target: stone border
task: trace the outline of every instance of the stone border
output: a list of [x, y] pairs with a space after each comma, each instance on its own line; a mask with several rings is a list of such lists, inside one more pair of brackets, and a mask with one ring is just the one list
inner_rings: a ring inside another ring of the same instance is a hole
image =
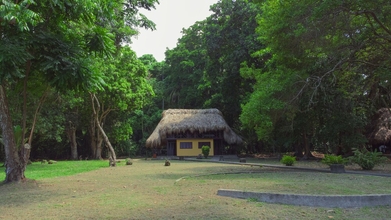
[[340, 208], [355, 208], [376, 206], [391, 205], [391, 194], [380, 194], [358, 195], [314, 195], [292, 194], [266, 193], [246, 191], [223, 189], [219, 189], [216, 195], [223, 196], [244, 199], [255, 199], [260, 202], [283, 204], [303, 206], [317, 207]]
[[[391, 194], [378, 194], [356, 195], [314, 195], [292, 194], [266, 193], [221, 189], [217, 191], [217, 195], [245, 199], [253, 198], [261, 202], [293, 205], [314, 207], [343, 208], [354, 208], [380, 206], [386, 206], [391, 205]], [[211, 161], [198, 160], [190, 158], [185, 158], [185, 160], [191, 161], [208, 162], [229, 164], [253, 166], [287, 169], [314, 172], [322, 172], [331, 173], [331, 169], [313, 168], [265, 164], [251, 163], [245, 163], [225, 161], [209, 160]], [[364, 175], [381, 176], [390, 178], [391, 174], [385, 173], [377, 173], [361, 171], [354, 171], [346, 170], [344, 174], [355, 174]], [[177, 182], [184, 178], [179, 178], [176, 182]]]

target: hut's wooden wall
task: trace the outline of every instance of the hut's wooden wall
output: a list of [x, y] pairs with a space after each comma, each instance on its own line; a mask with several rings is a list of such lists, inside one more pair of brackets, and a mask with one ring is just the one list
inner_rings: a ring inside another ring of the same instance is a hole
[[[210, 144], [211, 149], [210, 150], [209, 156], [213, 156], [214, 154], [214, 144], [213, 139], [177, 139], [176, 142], [177, 156], [197, 156], [200, 154], [202, 154], [202, 152], [201, 148], [198, 147], [200, 142], [209, 142]], [[181, 149], [181, 143], [191, 143], [192, 147], [192, 148], [185, 149]]]

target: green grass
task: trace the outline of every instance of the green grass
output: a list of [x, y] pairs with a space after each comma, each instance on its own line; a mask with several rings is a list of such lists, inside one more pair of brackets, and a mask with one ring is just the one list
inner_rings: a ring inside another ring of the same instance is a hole
[[[84, 160], [82, 161], [57, 161], [57, 163], [51, 164], [41, 164], [41, 162], [35, 162], [27, 166], [25, 173], [25, 176], [30, 179], [40, 180], [41, 179], [59, 177], [64, 176], [68, 176], [99, 169], [101, 168], [108, 167], [108, 161], [100, 160]], [[5, 179], [5, 168], [1, 166], [0, 171], [0, 181]], [[117, 163], [117, 167], [125, 164], [123, 163]]]
[[353, 174], [346, 174], [342, 175], [327, 173], [323, 173], [291, 172], [284, 172], [283, 174], [280, 172], [261, 172], [263, 173], [241, 174], [221, 174], [192, 177], [186, 178], [186, 184], [203, 186], [208, 184], [221, 186], [221, 188], [230, 187], [228, 188], [249, 191], [253, 191], [295, 194], [333, 195], [353, 195], [376, 194], [382, 194], [384, 193], [391, 194], [391, 189], [388, 187], [390, 179], [388, 177], [368, 176], [364, 176]]
[[[266, 167], [211, 163], [206, 163], [172, 160], [170, 167], [164, 166], [164, 160], [153, 160], [133, 159], [133, 166], [124, 166], [124, 162], [118, 163], [119, 167], [114, 168], [108, 167], [108, 161], [60, 161], [53, 165], [36, 163], [29, 165], [26, 171], [27, 177], [38, 181], [27, 181], [22, 184], [4, 184], [0, 186], [0, 219], [159, 219], [312, 219], [389, 219], [389, 212], [390, 206], [344, 209], [273, 204], [258, 202], [254, 197], [246, 200], [219, 196], [216, 193], [218, 189], [234, 189], [248, 191], [312, 194], [367, 194], [391, 192], [389, 188], [389, 178], [348, 174], [333, 174], [310, 172], [305, 172], [270, 168]], [[23, 215], [18, 215], [19, 211], [23, 209]]]

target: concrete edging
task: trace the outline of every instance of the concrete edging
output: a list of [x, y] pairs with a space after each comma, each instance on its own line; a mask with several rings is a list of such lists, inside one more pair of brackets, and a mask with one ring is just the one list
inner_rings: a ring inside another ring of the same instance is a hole
[[380, 194], [358, 195], [314, 195], [292, 194], [267, 193], [246, 191], [223, 189], [219, 189], [216, 195], [223, 196], [244, 199], [248, 199], [252, 198], [257, 200], [261, 202], [283, 204], [303, 206], [337, 208], [335, 207], [346, 208], [354, 208], [376, 206], [391, 205], [391, 194]]

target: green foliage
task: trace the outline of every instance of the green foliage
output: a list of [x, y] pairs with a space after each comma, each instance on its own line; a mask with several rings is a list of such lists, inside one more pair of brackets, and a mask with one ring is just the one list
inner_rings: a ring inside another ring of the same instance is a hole
[[[127, 45], [117, 50], [117, 54], [114, 55], [112, 59], [95, 58], [95, 62], [93, 66], [96, 71], [100, 71], [104, 76], [105, 83], [102, 90], [96, 90], [94, 91], [100, 102], [99, 116], [99, 120], [101, 120], [107, 135], [114, 146], [115, 150], [119, 155], [132, 156], [137, 153], [140, 153], [139, 146], [129, 140], [134, 131], [133, 127], [139, 130], [139, 125], [143, 129], [144, 118], [142, 108], [150, 102], [149, 100], [154, 96], [154, 92], [151, 83], [147, 78], [148, 74], [148, 70], [144, 64], [137, 58], [135, 53]], [[133, 113], [140, 116], [137, 121], [133, 121]], [[85, 96], [85, 103], [90, 103], [88, 96]], [[88, 108], [83, 108], [88, 113], [92, 111]]]
[[28, 47], [28, 42], [25, 42], [23, 36], [14, 36], [6, 38], [1, 38], [2, 43], [0, 45], [0, 82], [3, 82], [5, 80], [13, 81], [17, 79], [23, 78], [24, 74], [24, 69], [22, 65], [26, 63], [26, 61], [32, 58], [32, 55], [26, 52]]
[[259, 83], [254, 86], [254, 92], [250, 96], [248, 102], [242, 105], [242, 114], [240, 115], [240, 119], [244, 126], [250, 128], [254, 128], [259, 139], [264, 140], [268, 140], [272, 132], [276, 122], [282, 114], [277, 114], [285, 109], [286, 103], [282, 100], [280, 100], [275, 97], [275, 94], [280, 92], [286, 90], [287, 85], [290, 81], [290, 77], [288, 73], [282, 74], [274, 74], [264, 73], [256, 76], [257, 80]]
[[1, 21], [0, 25], [3, 26], [7, 26], [7, 24], [12, 23], [16, 24], [19, 30], [23, 31], [24, 30], [28, 31], [31, 27], [31, 25], [36, 25], [40, 22], [42, 22], [42, 19], [39, 14], [35, 12], [32, 10], [30, 10], [28, 6], [31, 4], [36, 5], [35, 1], [30, 0], [16, 1], [20, 3], [13, 3], [12, 1], [6, 0], [1, 3], [0, 5], [0, 13]]
[[[131, 152], [133, 152], [137, 155], [145, 155], [145, 141], [153, 131], [161, 119], [161, 115], [162, 111], [155, 102], [147, 103], [143, 110], [137, 110], [132, 113], [129, 118], [133, 129], [132, 139], [132, 143]], [[158, 104], [161, 104], [161, 100], [157, 100]], [[156, 101], [154, 99], [150, 101]]]
[[96, 1], [92, 0], [58, 1], [49, 0], [35, 1], [28, 0], [18, 1], [10, 1], [6, 0], [0, 2], [0, 75], [0, 81], [7, 91], [13, 123], [20, 124], [23, 118], [20, 110], [23, 109], [20, 96], [25, 84], [27, 89], [27, 119], [26, 126], [28, 131], [31, 127], [37, 105], [41, 97], [48, 102], [37, 113], [37, 121], [33, 136], [32, 155], [40, 156], [44, 153], [59, 156], [64, 159], [68, 152], [65, 132], [71, 123], [77, 131], [77, 141], [85, 157], [88, 152], [88, 128], [91, 111], [88, 91], [96, 92], [106, 90], [103, 95], [105, 100], [101, 105], [109, 107], [100, 110], [119, 112], [110, 118], [105, 118], [105, 123], [110, 130], [109, 138], [116, 141], [127, 140], [132, 133], [131, 123], [125, 119], [129, 118], [129, 112], [139, 108], [153, 95], [153, 91], [147, 79], [147, 70], [129, 47], [122, 47], [122, 42], [130, 42], [130, 37], [137, 33], [137, 28], [142, 27], [155, 30], [155, 24], [139, 13], [142, 8], [149, 10], [154, 9], [157, 0], [117, 1]]
[[202, 146], [201, 151], [202, 149], [202, 153], [206, 159], [209, 155], [210, 151], [210, 146]]
[[345, 165], [350, 161], [347, 159], [342, 157], [342, 155], [334, 155], [326, 154], [322, 160], [322, 164], [323, 163], [327, 165], [337, 164], [341, 164]]
[[250, 78], [242, 78], [240, 69], [244, 61], [248, 67], [263, 68], [264, 62], [256, 57], [252, 56], [253, 53], [264, 48], [263, 42], [258, 41], [255, 30], [258, 25], [256, 19], [258, 15], [262, 14], [260, 7], [252, 1], [239, 0], [237, 1], [223, 0], [211, 6], [212, 15], [206, 19], [205, 36], [206, 52], [208, 56], [207, 71], [203, 78], [204, 89], [204, 93], [210, 94], [205, 102], [204, 106], [211, 107], [215, 107], [221, 110], [228, 124], [233, 127], [239, 123], [239, 116], [241, 112], [241, 104], [248, 98], [252, 91], [254, 80]]
[[139, 147], [131, 140], [123, 140], [121, 141], [115, 142], [115, 151], [117, 156], [124, 156], [133, 157], [139, 155]]
[[164, 74], [164, 93], [168, 108], [217, 108], [221, 110], [228, 124], [234, 128], [239, 129], [239, 115], [241, 111], [240, 105], [243, 100], [247, 99], [252, 89], [253, 80], [248, 78], [242, 78], [240, 74], [241, 63], [245, 62], [250, 66], [260, 66], [263, 62], [251, 56], [252, 53], [262, 48], [262, 44], [257, 39], [255, 29], [257, 25], [256, 17], [260, 12], [260, 7], [251, 1], [241, 0], [234, 1], [226, 0], [222, 0], [211, 6], [212, 15], [205, 20], [197, 22], [189, 28], [183, 29], [183, 35], [178, 41], [177, 47], [166, 51], [166, 60], [167, 68]]
[[166, 98], [166, 105], [172, 108], [201, 108], [204, 100], [199, 98], [202, 97], [202, 92], [199, 88], [200, 84], [202, 84], [202, 80], [206, 66], [206, 59], [207, 59], [203, 43], [203, 36], [198, 36], [203, 30], [204, 26], [204, 22], [197, 22], [197, 23], [188, 28], [183, 30], [184, 35], [178, 41], [177, 47], [171, 50], [166, 50], [166, 61], [167, 66], [161, 77], [164, 78], [163, 84], [163, 93]]
[[280, 162], [285, 165], [288, 166], [292, 166], [296, 161], [296, 157], [288, 155], [284, 155], [281, 160]]
[[384, 156], [383, 157], [381, 152], [374, 151], [374, 152], [369, 151], [365, 149], [361, 151], [357, 149], [357, 150], [354, 151], [354, 156], [351, 156], [350, 159], [352, 162], [357, 164], [364, 170], [372, 170], [374, 167], [383, 163], [388, 159]]
[[[254, 128], [259, 139], [265, 142], [271, 139], [279, 139], [281, 135], [289, 137], [292, 143], [301, 144], [304, 136], [320, 146], [327, 146], [329, 152], [341, 146], [343, 151], [348, 152], [351, 148], [365, 144], [367, 140], [363, 133], [374, 109], [384, 107], [391, 101], [388, 95], [391, 90], [391, 82], [382, 77], [388, 77], [390, 70], [390, 45], [391, 33], [385, 25], [390, 23], [386, 18], [391, 11], [390, 2], [380, 1], [385, 5], [379, 6], [379, 2], [364, 3], [363, 1], [316, 1], [312, 0], [296, 1], [290, 0], [286, 1], [273, 0], [260, 3], [262, 7], [262, 14], [257, 17], [259, 25], [257, 31], [260, 41], [267, 47], [254, 52], [252, 56], [265, 62], [265, 66], [258, 68], [242, 62], [241, 75], [245, 77], [256, 80], [253, 92], [247, 102], [242, 105], [241, 121], [247, 129]], [[375, 60], [377, 64], [372, 65]]]

